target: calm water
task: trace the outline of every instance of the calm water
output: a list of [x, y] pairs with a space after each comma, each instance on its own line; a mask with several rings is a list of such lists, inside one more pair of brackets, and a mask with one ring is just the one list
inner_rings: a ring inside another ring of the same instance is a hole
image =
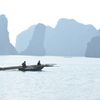
[[27, 62], [27, 64], [36, 64], [38, 60], [42, 60], [40, 61], [44, 64], [49, 63], [53, 63], [57, 64], [58, 67], [48, 68], [44, 68], [42, 72], [22, 72], [14, 70], [8, 71], [0, 71], [0, 100], [100, 100], [100, 59], [91, 58], [79, 58], [75, 57], [71, 58], [63, 57], [41, 57], [23, 56], [0, 56], [0, 66], [6, 66], [21, 65], [21, 64], [25, 59]]

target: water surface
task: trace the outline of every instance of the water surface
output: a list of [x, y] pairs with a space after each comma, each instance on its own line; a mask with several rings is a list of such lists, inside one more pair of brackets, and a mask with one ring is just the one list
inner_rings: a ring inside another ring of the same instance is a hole
[[64, 57], [45, 57], [39, 56], [41, 57], [27, 56], [0, 56], [0, 66], [5, 66], [21, 65], [21, 64], [24, 60], [27, 61], [27, 64], [36, 64], [40, 59], [43, 64], [49, 63], [50, 64], [52, 63], [57, 64], [58, 67], [48, 68], [44, 68], [43, 71], [39, 72], [21, 72], [16, 70], [6, 71], [0, 71], [0, 100], [100, 100], [100, 59], [92, 58], [68, 57], [70, 58]]

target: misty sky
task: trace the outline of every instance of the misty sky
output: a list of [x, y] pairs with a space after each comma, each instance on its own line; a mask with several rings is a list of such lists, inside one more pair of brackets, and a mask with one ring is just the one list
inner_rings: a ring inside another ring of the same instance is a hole
[[63, 18], [74, 19], [78, 21], [79, 22], [86, 24], [93, 24], [98, 30], [100, 27], [100, 0], [0, 0], [0, 15], [3, 14], [5, 14], [8, 19], [8, 28], [10, 35], [11, 42], [14, 44], [15, 43], [16, 35], [29, 27], [34, 24], [36, 24], [40, 22], [46, 24], [44, 25], [49, 25], [53, 27], [55, 27], [56, 23], [57, 23], [58, 19]]

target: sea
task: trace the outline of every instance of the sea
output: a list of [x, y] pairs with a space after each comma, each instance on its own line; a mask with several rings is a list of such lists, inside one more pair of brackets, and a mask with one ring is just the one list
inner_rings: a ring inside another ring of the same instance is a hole
[[100, 100], [100, 58], [95, 58], [75, 57], [69, 57], [49, 56], [14, 56], [10, 55], [8, 56], [0, 56], [0, 67], [18, 66], [21, 65], [25, 60], [27, 65], [38, 64], [36, 63], [40, 60], [42, 64], [55, 64], [55, 67], [45, 67], [42, 71], [28, 72], [23, 72], [16, 70], [0, 71], [0, 100]]

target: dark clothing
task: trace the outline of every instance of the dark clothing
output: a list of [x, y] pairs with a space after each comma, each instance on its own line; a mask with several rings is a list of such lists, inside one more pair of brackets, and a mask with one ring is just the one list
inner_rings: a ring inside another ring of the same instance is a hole
[[22, 67], [25, 68], [26, 68], [26, 62], [25, 60], [22, 64]]
[[37, 64], [37, 65], [41, 65], [40, 60], [39, 60]]

